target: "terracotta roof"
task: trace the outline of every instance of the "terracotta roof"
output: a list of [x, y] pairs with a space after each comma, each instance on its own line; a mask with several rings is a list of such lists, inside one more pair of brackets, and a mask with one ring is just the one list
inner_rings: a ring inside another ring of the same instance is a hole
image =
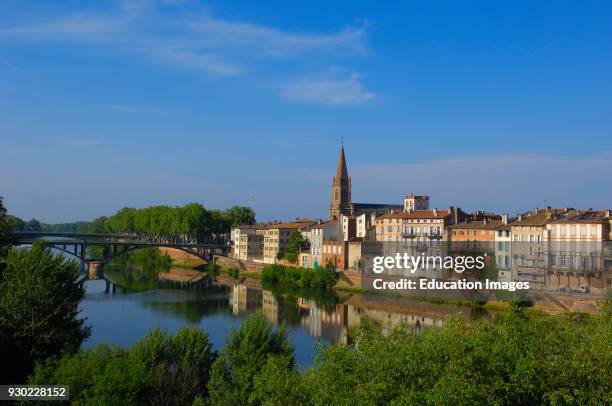
[[434, 216], [434, 210], [416, 210], [409, 212], [403, 212], [387, 213], [376, 218], [376, 220], [393, 219], [442, 219], [448, 216], [450, 216], [450, 212], [447, 210], [437, 210]]
[[609, 211], [599, 210], [574, 210], [562, 214], [553, 219], [550, 223], [599, 223], [607, 221], [610, 217], [609, 216]]
[[521, 219], [517, 218], [515, 221], [510, 224], [513, 226], [543, 226], [554, 218], [563, 213], [569, 209], [555, 209], [549, 208], [547, 209], [540, 209], [536, 212], [528, 212], [524, 214], [520, 215]]
[[315, 223], [308, 226], [307, 229], [312, 229], [321, 228], [338, 223], [339, 223], [339, 219], [332, 219], [319, 223]]
[[295, 222], [277, 223], [272, 223], [266, 224], [261, 227], [263, 229], [298, 229], [305, 228], [311, 225], [312, 225], [313, 222], [308, 222], [299, 221]]
[[507, 226], [500, 220], [485, 221], [481, 220], [473, 220], [471, 221], [466, 221], [452, 225], [447, 228], [452, 229], [473, 229], [494, 230], [499, 229], [504, 226]]

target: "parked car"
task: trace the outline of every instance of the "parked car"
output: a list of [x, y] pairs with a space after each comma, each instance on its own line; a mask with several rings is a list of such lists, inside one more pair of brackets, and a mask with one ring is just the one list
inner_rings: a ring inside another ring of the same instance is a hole
[[588, 286], [584, 285], [580, 285], [578, 289], [578, 291], [584, 294], [589, 294], [590, 292], [590, 288]]

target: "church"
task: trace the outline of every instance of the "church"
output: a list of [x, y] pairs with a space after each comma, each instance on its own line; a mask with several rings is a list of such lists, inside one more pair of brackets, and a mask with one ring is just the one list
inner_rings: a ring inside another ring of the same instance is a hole
[[341, 217], [357, 217], [366, 214], [380, 214], [392, 211], [403, 211], [403, 205], [389, 204], [353, 203], [351, 196], [351, 179], [348, 174], [348, 172], [343, 144], [342, 143], [335, 177], [333, 178], [332, 187], [332, 198], [329, 210], [329, 220], [338, 219]]

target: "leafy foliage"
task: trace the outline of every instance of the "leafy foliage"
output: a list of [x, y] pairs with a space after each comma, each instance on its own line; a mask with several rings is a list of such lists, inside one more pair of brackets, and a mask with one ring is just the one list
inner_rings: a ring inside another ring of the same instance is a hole
[[[278, 331], [274, 331], [262, 315], [255, 315], [246, 319], [239, 329], [232, 329], [224, 351], [213, 364], [209, 387], [210, 400], [212, 404], [227, 405], [244, 405], [252, 403], [259, 404], [259, 402], [250, 402], [250, 398], [254, 388], [254, 382], [271, 358], [278, 357], [284, 357], [284, 371], [291, 371], [294, 367], [293, 348], [283, 326]], [[259, 393], [265, 393], [267, 389], [260, 387]], [[255, 396], [254, 400], [259, 397]]]
[[90, 329], [84, 326], [84, 320], [78, 318], [78, 305], [84, 294], [83, 286], [78, 283], [79, 266], [76, 262], [65, 260], [62, 256], [54, 255], [45, 248], [42, 243], [37, 243], [29, 250], [10, 250], [6, 258], [6, 267], [0, 276], [0, 381], [7, 383], [23, 383], [26, 377], [32, 370], [36, 361], [66, 353], [72, 353], [78, 350], [83, 340], [89, 336]]
[[304, 239], [302, 235], [299, 230], [293, 230], [292, 234], [291, 234], [284, 251], [284, 258], [290, 262], [296, 262], [301, 247], [304, 242]]
[[154, 240], [165, 241], [179, 237], [183, 241], [199, 240], [220, 238], [228, 232], [233, 225], [245, 222], [251, 224], [255, 222], [255, 214], [252, 209], [247, 207], [235, 206], [223, 212], [216, 210], [206, 210], [200, 203], [190, 203], [182, 207], [154, 206], [142, 209], [124, 208], [104, 221], [104, 229], [109, 232], [136, 234]]
[[[3, 199], [0, 195], [0, 258], [2, 258], [5, 253], [7, 248], [13, 242], [10, 233], [14, 230], [18, 230], [20, 225], [17, 218], [12, 216], [8, 215], [7, 210], [4, 206]], [[2, 263], [0, 263], [0, 271], [2, 268]]]
[[207, 335], [198, 329], [181, 328], [174, 337], [156, 327], [128, 350], [113, 348], [103, 344], [91, 350], [83, 350], [75, 355], [66, 355], [60, 358], [51, 358], [37, 366], [29, 381], [30, 384], [66, 384], [70, 386], [71, 402], [78, 404], [105, 404], [138, 405], [142, 404], [177, 405], [191, 404], [195, 399], [205, 397], [211, 365], [216, 355], [212, 350]]
[[231, 227], [241, 224], [255, 224], [255, 213], [252, 208], [243, 206], [234, 206], [224, 211], [214, 210], [206, 210], [200, 203], [190, 203], [181, 207], [173, 207], [161, 205], [139, 209], [124, 207], [110, 217], [100, 216], [91, 221], [57, 224], [44, 224], [35, 219], [25, 222], [20, 219], [14, 218], [15, 230], [26, 231], [73, 232], [96, 233], [105, 233], [103, 232], [133, 234], [153, 240], [163, 242], [178, 240], [182, 242], [188, 242], [196, 240], [219, 239], [225, 236], [229, 231]]
[[262, 282], [268, 286], [272, 285], [280, 288], [287, 287], [299, 289], [314, 289], [329, 290], [334, 286], [337, 276], [336, 272], [329, 266], [313, 269], [290, 267], [277, 264], [271, 264], [264, 267], [262, 271]]
[[304, 385], [313, 405], [346, 404], [349, 398], [355, 404], [483, 404], [604, 404], [609, 397], [612, 368], [612, 354], [610, 350], [610, 335], [612, 324], [602, 318], [577, 325], [566, 319], [529, 317], [518, 306], [514, 311], [493, 322], [465, 324], [460, 318], [451, 318], [443, 329], [428, 329], [421, 335], [415, 336], [406, 329], [398, 328], [385, 337], [376, 326], [366, 325], [354, 332], [354, 345], [350, 347], [328, 347], [322, 353], [315, 367], [306, 373]]
[[235, 267], [231, 267], [226, 269], [225, 270], [225, 271], [228, 275], [229, 276], [235, 279], [238, 279], [240, 275], [240, 271], [239, 268]]

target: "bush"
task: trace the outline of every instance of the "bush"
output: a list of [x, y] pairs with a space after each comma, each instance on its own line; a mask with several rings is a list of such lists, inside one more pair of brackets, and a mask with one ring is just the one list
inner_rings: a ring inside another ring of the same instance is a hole
[[235, 279], [238, 279], [239, 277], [240, 271], [238, 268], [234, 267], [229, 267], [231, 268], [227, 268], [225, 271], [229, 276]]
[[212, 262], [206, 265], [206, 270], [205, 270], [208, 274], [209, 276], [214, 277], [219, 275], [221, 267], [216, 264]]
[[29, 379], [29, 384], [60, 384], [69, 385], [71, 401], [77, 404], [141, 404], [178, 405], [191, 404], [195, 399], [207, 397], [206, 388], [210, 373], [211, 366], [216, 356], [206, 334], [198, 329], [182, 328], [173, 336], [156, 328], [127, 350], [113, 348], [103, 344], [91, 350], [81, 350], [77, 355], [66, 355], [60, 358], [51, 358], [37, 366], [34, 375]]
[[298, 257], [298, 253], [292, 252], [286, 252], [284, 255], [284, 259], [288, 261], [289, 262], [294, 263], [297, 261]]
[[328, 290], [332, 288], [336, 282], [337, 274], [332, 268], [326, 267], [322, 267], [315, 270], [304, 268], [289, 267], [276, 264], [264, 266], [262, 273], [262, 282], [266, 284], [281, 287], [297, 289], [303, 289]]
[[[268, 376], [274, 372], [264, 368], [271, 358], [283, 357], [283, 367], [278, 367], [284, 371], [293, 371], [295, 365], [293, 355], [294, 349], [283, 327], [275, 332], [262, 315], [255, 315], [247, 318], [238, 330], [232, 329], [224, 351], [213, 364], [209, 386], [210, 402], [216, 405], [235, 405], [260, 404], [259, 401], [249, 402], [250, 398], [253, 394], [258, 375], [264, 370]], [[258, 395], [254, 399], [258, 399], [261, 394], [271, 391], [260, 385], [258, 389]], [[267, 384], [272, 383], [266, 379]]]
[[609, 350], [611, 323], [602, 317], [576, 325], [568, 319], [552, 318], [532, 318], [526, 315], [524, 308], [517, 308], [495, 321], [474, 322], [467, 324], [458, 317], [449, 319], [442, 329], [428, 329], [415, 337], [408, 329], [396, 328], [387, 336], [383, 336], [377, 326], [365, 324], [351, 334], [355, 345], [348, 347], [326, 347], [315, 364], [304, 376], [304, 386], [312, 405], [347, 404], [347, 399], [353, 399], [355, 404], [554, 404], [605, 404], [609, 398], [612, 367], [612, 354]]

